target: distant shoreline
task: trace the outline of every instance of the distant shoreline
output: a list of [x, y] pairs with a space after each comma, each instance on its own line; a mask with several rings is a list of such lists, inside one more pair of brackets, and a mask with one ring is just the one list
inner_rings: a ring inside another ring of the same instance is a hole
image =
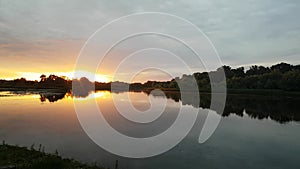
[[[278, 95], [285, 96], [300, 96], [300, 92], [298, 91], [287, 91], [275, 89], [227, 89], [227, 93], [225, 94], [234, 95], [253, 95], [274, 96], [280, 96]], [[0, 91], [17, 91], [21, 92], [38, 93], [67, 93], [72, 91], [70, 90], [69, 90], [58, 88], [11, 88], [6, 88], [0, 87]], [[150, 92], [153, 90], [158, 89], [163, 91], [164, 92], [179, 92], [181, 91], [176, 89], [160, 88], [147, 88], [143, 89], [136, 89], [138, 90], [132, 89], [131, 89], [127, 91], [138, 92]], [[204, 94], [211, 94], [211, 91], [207, 90], [199, 90], [199, 93]], [[109, 89], [97, 89], [95, 90], [89, 90], [92, 91], [107, 91], [111, 92], [111, 90]], [[119, 92], [125, 91], [126, 90], [121, 90]], [[187, 92], [191, 92], [189, 91], [184, 91]], [[217, 91], [216, 94], [218, 94]]]
[[244, 67], [233, 69], [229, 66], [222, 66], [215, 71], [205, 72], [198, 72], [188, 75], [183, 74], [182, 77], [176, 77], [168, 81], [148, 81], [144, 83], [129, 83], [117, 81], [104, 83], [102, 82], [91, 82], [87, 77], [82, 77], [79, 79], [68, 79], [54, 75], [49, 75], [47, 78], [45, 74], [40, 76], [41, 81], [28, 81], [24, 78], [12, 80], [0, 80], [0, 90], [20, 91], [53, 90], [61, 92], [70, 92], [73, 88], [73, 94], [86, 96], [89, 92], [95, 90], [120, 91], [144, 91], [148, 92], [157, 89], [165, 91], [179, 91], [184, 88], [184, 91], [196, 91], [198, 90], [203, 93], [211, 93], [212, 87], [216, 86], [216, 87], [221, 89], [227, 88], [227, 93], [230, 94], [281, 95], [300, 95], [300, 65], [292, 65], [285, 63], [281, 63], [268, 67], [264, 67], [255, 65], [245, 72]]

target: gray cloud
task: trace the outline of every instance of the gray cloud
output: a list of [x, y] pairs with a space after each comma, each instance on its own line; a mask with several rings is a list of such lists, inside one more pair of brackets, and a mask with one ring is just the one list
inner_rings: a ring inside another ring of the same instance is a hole
[[[180, 16], [192, 22], [205, 32], [215, 45], [220, 54], [222, 61], [233, 66], [246, 65], [254, 63], [262, 63], [269, 64], [277, 62], [286, 61], [296, 64], [300, 62], [300, 22], [298, 21], [300, 16], [300, 1], [296, 0], [275, 1], [271, 0], [246, 0], [242, 1], [236, 0], [195, 0], [161, 1], [157, 0], [145, 1], [134, 0], [130, 1], [124, 1], [120, 0], [112, 1], [108, 0], [94, 1], [90, 0], [84, 1], [77, 0], [73, 1], [46, 0], [42, 1], [0, 0], [0, 41], [1, 47], [0, 58], [7, 58], [7, 53], [15, 53], [20, 57], [24, 56], [28, 59], [37, 59], [40, 57], [51, 57], [46, 52], [37, 54], [33, 49], [41, 51], [55, 51], [56, 48], [60, 49], [61, 41], [79, 41], [76, 43], [81, 44], [97, 29], [113, 19], [136, 12], [145, 12], [149, 11], [164, 12]], [[58, 41], [57, 45], [51, 43], [50, 48], [46, 41]], [[75, 53], [80, 49], [76, 49], [73, 56], [67, 59], [75, 59], [77, 55]], [[173, 31], [180, 30], [180, 27], [176, 27]], [[36, 44], [36, 48], [32, 48], [32, 44]], [[45, 41], [45, 43], [40, 43], [40, 41]], [[186, 36], [194, 37], [188, 34]]]

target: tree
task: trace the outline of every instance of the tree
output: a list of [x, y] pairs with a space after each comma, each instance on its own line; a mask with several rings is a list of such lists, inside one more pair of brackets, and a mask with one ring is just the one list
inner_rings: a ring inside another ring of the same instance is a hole
[[43, 74], [40, 76], [41, 82], [44, 82], [47, 78], [45, 77], [47, 76]]
[[293, 69], [293, 66], [289, 64], [282, 62], [282, 63], [275, 65], [274, 64], [271, 68], [271, 70], [277, 70], [283, 73], [287, 72]]

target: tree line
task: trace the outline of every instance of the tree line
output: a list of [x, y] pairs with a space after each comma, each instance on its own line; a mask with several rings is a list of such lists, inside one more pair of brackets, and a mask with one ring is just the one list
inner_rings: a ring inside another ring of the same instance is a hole
[[[272, 90], [295, 91], [300, 91], [300, 65], [293, 65], [285, 63], [280, 63], [270, 67], [258, 66], [256, 65], [252, 66], [247, 70], [243, 67], [235, 68], [235, 69], [225, 65], [222, 67], [225, 73], [226, 77], [226, 84], [228, 89], [240, 89], [242, 90], [247, 89]], [[190, 75], [183, 75], [181, 78], [177, 77], [169, 81], [163, 82], [149, 81], [143, 84], [142, 87], [147, 88], [159, 88], [167, 90], [179, 90], [178, 83], [185, 84], [191, 83], [192, 79], [195, 79], [200, 91], [210, 91], [211, 87], [209, 75], [217, 72], [222, 70], [220, 68], [215, 71], [207, 72], [197, 72]]]
[[112, 90], [112, 88], [122, 91], [123, 90], [146, 90], [159, 89], [171, 91], [180, 91], [179, 85], [190, 85], [195, 80], [200, 91], [205, 91], [209, 92], [211, 89], [211, 85], [209, 75], [216, 74], [222, 70], [225, 70], [227, 89], [244, 90], [271, 90], [294, 91], [300, 91], [300, 65], [293, 65], [285, 63], [280, 63], [270, 67], [258, 66], [256, 65], [252, 66], [246, 71], [244, 67], [232, 68], [226, 65], [214, 71], [208, 72], [197, 72], [190, 75], [182, 75], [182, 77], [177, 77], [169, 81], [148, 81], [144, 83], [136, 83], [112, 82], [106, 83], [96, 82], [92, 83], [86, 78], [76, 79], [70, 80], [65, 77], [61, 77], [54, 75], [48, 75], [50, 76], [42, 75], [40, 77], [40, 81], [28, 81], [24, 78], [17, 79], [9, 81], [5, 80], [0, 80], [0, 88], [11, 89], [58, 89], [67, 91], [72, 89], [72, 84], [80, 87], [84, 90]]
[[44, 74], [40, 76], [40, 81], [29, 81], [24, 78], [21, 78], [13, 80], [0, 80], [0, 88], [15, 90], [20, 89], [20, 90], [25, 89], [23, 90], [30, 89], [56, 89], [63, 90], [67, 91], [71, 89], [72, 83], [72, 81], [65, 78], [66, 77], [61, 77], [54, 75], [49, 75], [47, 78]]

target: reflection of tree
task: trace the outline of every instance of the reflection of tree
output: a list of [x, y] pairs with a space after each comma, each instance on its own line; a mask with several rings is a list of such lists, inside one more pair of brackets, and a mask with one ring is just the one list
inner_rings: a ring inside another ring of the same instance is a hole
[[[228, 95], [226, 101], [224, 112], [217, 112], [223, 116], [228, 116], [231, 114], [235, 114], [242, 117], [242, 116], [247, 115], [252, 118], [257, 119], [270, 119], [276, 121], [280, 123], [284, 123], [294, 121], [300, 122], [300, 117], [299, 108], [298, 104], [300, 100], [300, 98], [273, 97], [269, 97], [258, 95], [254, 96], [236, 95]], [[90, 93], [94, 91], [81, 85], [81, 90], [77, 90], [77, 92], [72, 91], [72, 93], [40, 93], [40, 98], [41, 102], [49, 101], [50, 102], [55, 102], [59, 100], [64, 98], [68, 94], [74, 97], [78, 97], [83, 98], [88, 97]], [[164, 97], [164, 96], [177, 102], [181, 102], [182, 105], [190, 105], [197, 108], [199, 107], [199, 103], [195, 103], [195, 96], [186, 94], [184, 99], [182, 99], [180, 92], [164, 91], [164, 95], [158, 92], [150, 92], [148, 89], [147, 91], [142, 91], [148, 95], [151, 95], [155, 97]], [[211, 94], [200, 94], [200, 107], [203, 108], [210, 108], [211, 100]]]
[[40, 101], [42, 102], [46, 102], [48, 100], [50, 102], [55, 102], [64, 98], [66, 94], [67, 93], [40, 93]]
[[[228, 116], [231, 114], [235, 114], [239, 116], [247, 115], [252, 118], [259, 119], [271, 119], [280, 123], [284, 123], [292, 121], [300, 121], [299, 104], [300, 98], [291, 98], [287, 99], [286, 97], [275, 97], [277, 98], [272, 97], [260, 96], [259, 95], [255, 96], [233, 95], [227, 95], [226, 105], [224, 111], [221, 116]], [[192, 97], [186, 97], [182, 100], [179, 92], [165, 92], [165, 97], [172, 99], [177, 102], [181, 101], [183, 105], [191, 105], [195, 107], [198, 107], [194, 100], [196, 100]], [[210, 108], [211, 100], [211, 94], [200, 94], [200, 107], [205, 108]], [[155, 95], [159, 98], [160, 96]], [[150, 92], [147, 93], [150, 94]]]
[[[278, 98], [270, 97], [253, 97], [255, 96], [249, 97], [238, 97], [234, 96], [236, 97], [229, 97], [228, 99], [226, 108], [230, 108], [232, 111], [225, 110], [224, 115], [229, 115], [230, 113], [234, 113], [238, 115], [243, 114], [242, 111], [245, 110], [245, 113], [249, 115], [251, 118], [262, 119], [267, 119], [269, 118], [278, 122], [283, 123], [291, 121], [300, 121], [300, 116], [298, 106], [299, 100], [300, 102], [299, 98], [290, 99], [283, 97], [276, 97]], [[245, 109], [241, 110], [242, 106]]]

